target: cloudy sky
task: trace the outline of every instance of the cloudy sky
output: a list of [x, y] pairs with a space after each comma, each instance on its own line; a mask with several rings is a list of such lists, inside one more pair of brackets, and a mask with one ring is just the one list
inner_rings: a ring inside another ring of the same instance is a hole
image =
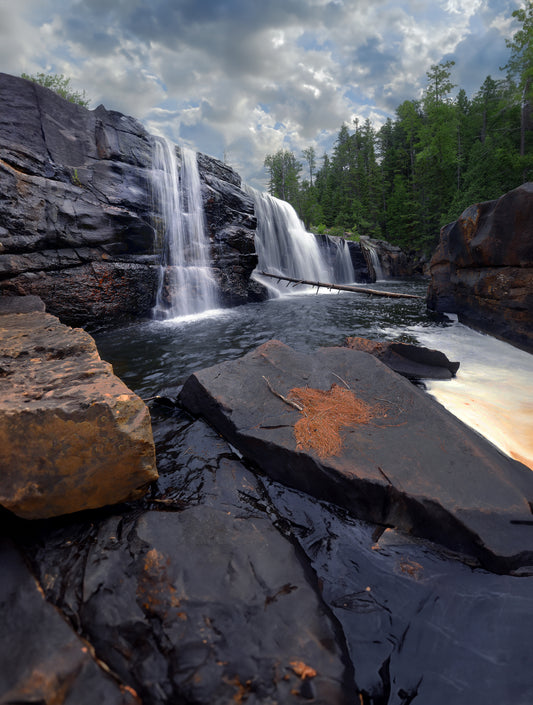
[[85, 89], [93, 109], [100, 103], [140, 119], [150, 132], [166, 135], [174, 141], [226, 160], [253, 186], [265, 185], [264, 156], [286, 147], [300, 156], [302, 149], [314, 145], [318, 156], [330, 150], [341, 124], [369, 117], [378, 128], [403, 100], [420, 97], [429, 67], [446, 59], [456, 60], [453, 81], [472, 95], [490, 73], [496, 79], [508, 56], [505, 41], [516, 27], [510, 13], [525, 3], [521, 0], [0, 0], [0, 71], [17, 75], [44, 71], [69, 75], [75, 89]]

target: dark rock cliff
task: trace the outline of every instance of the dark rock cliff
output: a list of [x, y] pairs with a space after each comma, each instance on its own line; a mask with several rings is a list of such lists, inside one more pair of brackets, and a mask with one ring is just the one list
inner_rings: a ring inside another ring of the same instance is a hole
[[464, 211], [458, 220], [444, 227], [441, 232], [439, 245], [430, 263], [431, 282], [428, 293], [428, 307], [437, 311], [456, 313], [460, 321], [533, 352], [533, 183], [527, 183], [495, 200], [473, 205]]
[[[136, 120], [100, 106], [92, 111], [66, 101], [47, 89], [25, 80], [0, 73], [0, 294], [39, 295], [46, 304], [47, 310], [70, 324], [150, 315], [157, 287], [159, 262], [155, 235], [150, 178], [154, 138]], [[260, 298], [264, 292], [248, 278], [256, 263], [253, 244], [256, 224], [250, 199], [240, 189], [240, 177], [228, 167], [204, 155], [199, 155], [198, 159], [217, 281], [223, 303], [229, 305]]]

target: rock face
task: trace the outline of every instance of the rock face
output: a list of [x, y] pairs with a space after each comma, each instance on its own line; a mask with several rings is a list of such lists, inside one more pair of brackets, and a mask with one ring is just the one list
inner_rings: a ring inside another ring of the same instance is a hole
[[527, 183], [496, 200], [474, 205], [465, 210], [458, 220], [442, 228], [439, 245], [430, 263], [431, 281], [427, 298], [428, 307], [437, 311], [456, 313], [460, 321], [508, 341], [533, 353], [533, 183]]
[[[66, 101], [47, 89], [25, 80], [4, 74], [0, 74], [0, 240], [0, 294], [38, 294], [46, 304], [48, 311], [68, 323], [82, 323], [149, 315], [154, 304], [159, 274], [159, 261], [152, 209], [151, 178], [153, 139], [138, 121], [100, 106], [91, 111]], [[231, 169], [203, 155], [199, 159], [204, 188], [208, 225], [212, 238], [222, 299], [228, 303], [239, 303], [263, 295], [256, 283], [249, 284], [249, 275], [254, 266], [253, 241], [255, 222], [248, 198], [239, 188], [240, 179]]]
[[433, 379], [441, 380], [450, 379], [455, 375], [460, 366], [460, 362], [452, 362], [442, 352], [415, 345], [385, 341], [375, 341], [360, 337], [353, 336], [346, 339], [346, 346], [351, 349], [363, 351], [376, 356], [379, 360], [399, 374], [412, 380]]
[[360, 240], [360, 246], [368, 267], [369, 274], [371, 282], [380, 279], [393, 279], [411, 277], [415, 275], [421, 275], [423, 267], [421, 261], [416, 257], [406, 252], [399, 247], [384, 240], [377, 240], [364, 236]]
[[32, 519], [55, 516], [123, 501], [144, 495], [147, 485], [156, 478], [155, 455], [149, 412], [145, 404], [114, 375], [109, 364], [101, 361], [92, 337], [80, 329], [72, 329], [60, 323], [56, 317], [39, 311], [21, 314], [5, 314], [0, 317], [0, 504], [19, 516]]
[[251, 197], [240, 189], [241, 179], [232, 169], [214, 159], [198, 154], [198, 160], [200, 175], [203, 183], [204, 203], [208, 231], [213, 244], [212, 251], [212, 266], [218, 285], [223, 304], [230, 306], [243, 304], [252, 301], [264, 300], [268, 296], [265, 287], [250, 278], [258, 260], [255, 248], [255, 232], [257, 224], [254, 203]]
[[[312, 355], [299, 353], [277, 341], [270, 341], [238, 360], [220, 364], [193, 374], [186, 382], [179, 398], [190, 412], [201, 415], [227, 439], [273, 479], [344, 507], [358, 518], [398, 528], [477, 557], [487, 568], [505, 571], [533, 561], [531, 509], [533, 498], [533, 475], [525, 466], [504, 456], [421, 391], [368, 354], [345, 348], [325, 348]], [[305, 389], [315, 390], [310, 400]], [[288, 404], [299, 402], [300, 411]]]

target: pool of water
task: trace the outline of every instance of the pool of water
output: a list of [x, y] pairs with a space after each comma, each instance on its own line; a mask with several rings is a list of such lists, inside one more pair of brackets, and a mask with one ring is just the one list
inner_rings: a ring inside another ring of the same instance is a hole
[[341, 345], [347, 336], [356, 335], [374, 339], [410, 342], [441, 350], [462, 364], [456, 378], [446, 382], [427, 383], [428, 391], [451, 411], [507, 453], [533, 467], [533, 397], [531, 392], [533, 376], [533, 356], [507, 344], [458, 324], [452, 317], [437, 317], [427, 311], [425, 304], [426, 281], [379, 282], [371, 288], [420, 295], [421, 299], [393, 299], [353, 293], [294, 293], [264, 302], [208, 313], [201, 316], [165, 321], [141, 321], [127, 326], [102, 329], [93, 333], [102, 358], [112, 363], [115, 372], [129, 387], [146, 400], [157, 395], [173, 395], [191, 372], [219, 362], [239, 357], [270, 339], [277, 339], [298, 350], [311, 351], [319, 347]]

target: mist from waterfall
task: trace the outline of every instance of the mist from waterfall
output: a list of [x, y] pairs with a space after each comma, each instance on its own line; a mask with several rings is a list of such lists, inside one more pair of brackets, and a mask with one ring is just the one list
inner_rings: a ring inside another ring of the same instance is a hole
[[154, 147], [152, 178], [155, 223], [161, 247], [161, 265], [156, 302], [152, 317], [161, 320], [197, 314], [217, 308], [217, 287], [210, 266], [209, 242], [205, 230], [205, 221], [196, 153], [184, 147], [180, 148], [181, 165], [178, 160], [175, 146], [165, 138], [157, 138]]
[[261, 277], [261, 271], [304, 280], [333, 283], [345, 283], [354, 281], [354, 272], [347, 243], [343, 240], [330, 238], [329, 248], [321, 248], [317, 239], [312, 233], [307, 232], [292, 206], [286, 202], [247, 186], [242, 187], [254, 199], [257, 222], [255, 245], [259, 263], [253, 276], [270, 289], [279, 293], [288, 291], [285, 285], [276, 285], [272, 279]]

